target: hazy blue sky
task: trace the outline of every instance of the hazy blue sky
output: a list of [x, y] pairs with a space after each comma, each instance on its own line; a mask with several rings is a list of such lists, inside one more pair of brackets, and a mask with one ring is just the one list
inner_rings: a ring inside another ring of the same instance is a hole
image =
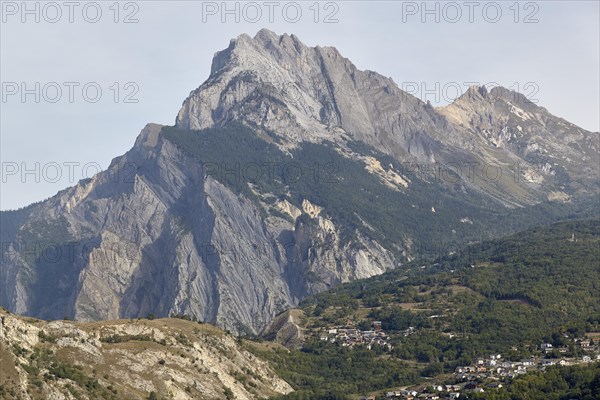
[[[229, 2], [227, 6], [234, 13], [225, 14], [220, 2], [182, 1], [146, 1], [124, 2], [78, 2], [71, 8], [63, 3], [27, 2], [28, 14], [20, 2], [2, 1], [1, 48], [1, 146], [2, 172], [1, 209], [14, 209], [43, 199], [108, 165], [111, 159], [127, 151], [146, 122], [172, 124], [184, 98], [208, 77], [213, 53], [228, 46], [229, 40], [244, 32], [253, 35], [263, 26], [279, 33], [294, 33], [308, 45], [334, 46], [361, 69], [370, 69], [393, 78], [398, 85], [433, 103], [444, 104], [469, 83], [495, 83], [520, 91], [553, 113], [592, 131], [599, 130], [600, 88], [599, 1], [473, 2], [428, 2], [424, 8], [422, 2], [366, 1], [307, 2]], [[93, 102], [97, 87], [103, 91], [97, 102]], [[23, 87], [33, 92], [21, 98]], [[87, 99], [81, 91], [87, 83]], [[127, 96], [138, 103], [124, 102]], [[36, 102], [36, 81], [40, 84]], [[23, 176], [23, 169], [33, 170]], [[74, 91], [70, 100], [69, 87]]]

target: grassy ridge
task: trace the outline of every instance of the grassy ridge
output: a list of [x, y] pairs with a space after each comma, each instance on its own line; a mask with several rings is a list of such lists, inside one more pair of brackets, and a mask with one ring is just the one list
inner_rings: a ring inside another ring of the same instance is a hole
[[[298, 391], [292, 398], [321, 398], [314, 381], [339, 371], [332, 361], [337, 354], [369, 353], [370, 361], [380, 366], [388, 380], [372, 380], [369, 375], [358, 375], [363, 367], [350, 363], [344, 366], [353, 370], [344, 372], [342, 381], [328, 380], [330, 393], [342, 396], [399, 386], [406, 380], [419, 381], [416, 375], [433, 376], [452, 371], [457, 365], [469, 365], [475, 357], [498, 353], [515, 360], [539, 352], [539, 343], [548, 342], [561, 346], [570, 338], [581, 337], [588, 331], [600, 331], [600, 223], [597, 219], [559, 223], [547, 228], [538, 228], [505, 238], [468, 247], [465, 251], [441, 259], [425, 268], [418, 264], [365, 280], [349, 283], [304, 301], [302, 307], [308, 317], [306, 334], [309, 338], [304, 350], [278, 353], [271, 357], [282, 373], [295, 384]], [[346, 324], [349, 319], [360, 329], [368, 329], [372, 320], [382, 321], [382, 328], [391, 336], [392, 350], [352, 350], [317, 340], [322, 329]], [[567, 354], [580, 357], [580, 351], [571, 345]], [[415, 334], [406, 336], [401, 332], [411, 326], [415, 328]], [[498, 399], [512, 398], [535, 399], [542, 397], [498, 397]], [[400, 370], [396, 369], [397, 364], [405, 367]]]

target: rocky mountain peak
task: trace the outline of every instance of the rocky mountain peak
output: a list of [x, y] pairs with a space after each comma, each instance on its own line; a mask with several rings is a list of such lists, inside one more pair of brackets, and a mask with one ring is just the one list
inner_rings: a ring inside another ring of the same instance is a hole
[[484, 103], [488, 103], [492, 102], [492, 98], [491, 94], [488, 90], [485, 85], [471, 85], [464, 93], [453, 101], [453, 104], [469, 104]]
[[290, 35], [286, 33], [281, 36], [267, 29], [260, 29], [253, 38], [245, 33], [230, 41], [228, 48], [215, 54], [211, 70], [211, 76], [219, 71], [224, 67], [244, 67], [252, 71], [261, 72], [260, 67], [264, 67], [264, 61], [288, 67], [294, 65], [293, 61], [297, 59], [301, 60], [317, 53], [333, 59], [343, 58], [335, 47], [308, 47], [294, 34]]
[[463, 105], [469, 105], [472, 107], [478, 104], [486, 106], [493, 105], [500, 100], [503, 103], [518, 104], [521, 108], [533, 110], [539, 107], [531, 101], [523, 94], [501, 86], [496, 86], [488, 90], [487, 86], [472, 85], [460, 96], [452, 104]]
[[435, 115], [432, 108], [413, 96], [400, 90], [393, 80], [371, 71], [361, 71], [333, 47], [308, 47], [293, 35], [278, 35], [264, 28], [252, 38], [244, 33], [232, 41], [228, 48], [216, 54], [213, 61], [211, 76], [186, 99], [178, 115], [176, 125], [185, 129], [202, 129], [215, 126], [222, 126], [232, 121], [239, 121], [277, 133], [287, 145], [294, 146], [301, 142], [339, 141], [348, 139], [359, 140], [386, 152], [393, 148], [397, 156], [408, 153], [425, 160], [431, 160], [431, 139], [422, 136], [424, 131], [436, 129], [435, 125], [444, 121]]
[[476, 85], [471, 85], [463, 96], [460, 97], [465, 97], [469, 99], [483, 98], [484, 99], [488, 98], [488, 91], [485, 85], [480, 86]]
[[257, 32], [257, 33], [253, 39], [254, 42], [260, 44], [265, 48], [269, 49], [269, 46], [278, 47], [285, 47], [289, 48], [291, 47], [295, 48], [298, 53], [300, 53], [308, 48], [305, 44], [301, 42], [297, 36], [293, 34], [291, 35], [284, 33], [283, 35], [279, 35], [274, 32], [264, 28]]

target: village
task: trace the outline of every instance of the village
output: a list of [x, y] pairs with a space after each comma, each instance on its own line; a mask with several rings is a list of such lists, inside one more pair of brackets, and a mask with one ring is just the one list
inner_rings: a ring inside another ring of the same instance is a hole
[[341, 343], [341, 345], [345, 347], [364, 346], [370, 350], [376, 345], [392, 350], [392, 346], [388, 341], [388, 335], [381, 329], [381, 321], [374, 321], [372, 325], [374, 330], [366, 330], [335, 327], [325, 330], [320, 336], [320, 340], [332, 343]]
[[[378, 395], [362, 396], [359, 400], [376, 400], [386, 398], [405, 400], [449, 400], [465, 398], [465, 393], [482, 393], [500, 389], [518, 376], [537, 371], [545, 371], [547, 367], [558, 366], [567, 366], [600, 362], [600, 340], [595, 342], [588, 338], [571, 339], [571, 347], [564, 346], [556, 347], [549, 343], [541, 343], [535, 351], [536, 356], [521, 359], [517, 361], [504, 358], [501, 354], [495, 354], [475, 359], [471, 365], [457, 367], [450, 376], [445, 376], [443, 381], [421, 385], [415, 387], [383, 392]], [[380, 321], [372, 321], [372, 330], [336, 326], [322, 329], [319, 335], [319, 340], [339, 344], [345, 347], [363, 346], [370, 350], [377, 345], [389, 350], [393, 348], [388, 335], [382, 328]], [[403, 331], [393, 333], [407, 336], [417, 333], [416, 328], [410, 327]], [[572, 356], [573, 348], [577, 348], [579, 356]]]
[[569, 352], [568, 347], [555, 347], [549, 343], [542, 343], [539, 347], [540, 356], [525, 358], [518, 361], [511, 361], [506, 359], [500, 354], [494, 354], [474, 360], [472, 365], [457, 367], [453, 374], [442, 383], [429, 384], [425, 386], [421, 385], [417, 387], [385, 392], [380, 395], [362, 396], [359, 400], [375, 400], [383, 398], [389, 398], [403, 400], [447, 400], [460, 399], [466, 393], [482, 393], [500, 389], [509, 383], [511, 379], [530, 372], [543, 371], [552, 366], [567, 366], [600, 362], [600, 345], [595, 345], [589, 338], [579, 338], [574, 340], [574, 344], [582, 350], [583, 355], [579, 357], [555, 357]]

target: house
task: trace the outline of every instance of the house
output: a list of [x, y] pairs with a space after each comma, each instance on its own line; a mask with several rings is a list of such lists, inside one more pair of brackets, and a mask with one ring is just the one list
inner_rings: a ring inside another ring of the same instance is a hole
[[402, 390], [401, 389], [400, 394], [407, 397], [410, 396], [417, 396], [418, 392], [414, 390]]
[[449, 394], [449, 399], [458, 399], [460, 397], [460, 393], [456, 392], [452, 392], [450, 393]]
[[408, 336], [415, 332], [415, 328], [413, 327], [409, 327], [407, 330], [403, 331], [403, 335], [406, 336]]
[[445, 390], [448, 392], [459, 392], [461, 389], [462, 388], [458, 385], [445, 385]]
[[527, 367], [528, 366], [533, 366], [535, 364], [535, 360], [533, 359], [523, 359], [521, 362], [523, 366]]
[[494, 382], [487, 385], [485, 386], [492, 389], [499, 389], [503, 387], [502, 383]]
[[549, 343], [542, 343], [540, 347], [541, 349], [547, 352], [548, 352], [552, 351], [553, 347], [553, 345]]
[[552, 366], [556, 364], [556, 362], [555, 360], [547, 359], [542, 361], [542, 366]]
[[568, 352], [568, 348], [566, 347], [560, 347], [555, 349], [560, 353], [566, 353]]
[[568, 365], [567, 361], [563, 359], [561, 359], [558, 364], [561, 366], [565, 366]]
[[591, 357], [587, 355], [586, 355], [582, 357], [582, 361], [586, 363], [588, 363], [592, 361]]

